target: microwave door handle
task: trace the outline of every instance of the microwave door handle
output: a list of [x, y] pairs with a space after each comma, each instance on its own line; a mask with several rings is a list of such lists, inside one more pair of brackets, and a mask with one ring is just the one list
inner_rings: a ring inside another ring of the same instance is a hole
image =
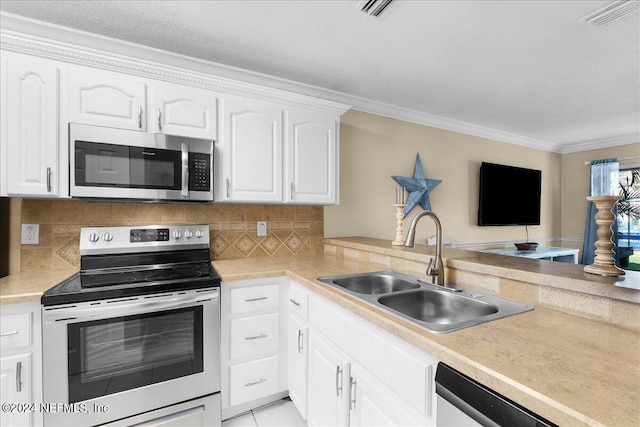
[[188, 158], [189, 154], [188, 147], [187, 143], [181, 143], [182, 161], [182, 181], [181, 198], [187, 198], [188, 196], [189, 169]]

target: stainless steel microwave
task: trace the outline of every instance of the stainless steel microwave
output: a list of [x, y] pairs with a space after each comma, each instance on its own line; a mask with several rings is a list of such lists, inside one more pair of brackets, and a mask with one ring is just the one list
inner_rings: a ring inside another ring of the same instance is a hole
[[75, 198], [102, 199], [132, 199], [149, 201], [196, 202], [213, 202], [213, 141], [161, 134], [88, 125], [69, 123], [70, 195]]

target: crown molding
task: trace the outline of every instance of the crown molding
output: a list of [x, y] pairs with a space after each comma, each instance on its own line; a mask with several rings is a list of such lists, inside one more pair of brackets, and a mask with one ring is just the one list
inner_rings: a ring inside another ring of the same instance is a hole
[[640, 143], [640, 134], [636, 133], [603, 139], [599, 139], [568, 145], [564, 147], [563, 154], [570, 153], [587, 151], [600, 149], [632, 144], [636, 143]]
[[[258, 74], [138, 45], [23, 18], [1, 13], [0, 44], [1, 49], [64, 62], [164, 81], [194, 86], [225, 93], [291, 105], [342, 116], [351, 106], [330, 100], [317, 98], [300, 91], [291, 91], [255, 83], [252, 81], [271, 82], [283, 87], [287, 82]], [[214, 72], [223, 70], [224, 74], [236, 76], [237, 78], [223, 77]], [[32, 33], [25, 33], [21, 25], [25, 20], [27, 24], [25, 28]], [[16, 24], [21, 29], [15, 30]]]

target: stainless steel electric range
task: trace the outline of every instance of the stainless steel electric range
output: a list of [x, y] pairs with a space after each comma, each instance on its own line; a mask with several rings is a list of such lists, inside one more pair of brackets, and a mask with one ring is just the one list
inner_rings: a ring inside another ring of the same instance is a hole
[[79, 274], [45, 292], [41, 300], [43, 307], [44, 402], [45, 406], [44, 425], [85, 426], [172, 422], [176, 425], [220, 425], [220, 279], [210, 262], [208, 225], [153, 226], [90, 227], [81, 229], [80, 244], [81, 266]]

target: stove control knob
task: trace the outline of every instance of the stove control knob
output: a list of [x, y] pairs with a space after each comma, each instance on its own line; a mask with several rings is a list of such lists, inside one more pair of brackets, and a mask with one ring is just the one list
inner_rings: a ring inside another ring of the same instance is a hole
[[104, 240], [108, 242], [109, 242], [113, 240], [113, 235], [111, 233], [107, 232], [105, 232], [103, 236]]
[[176, 231], [173, 232], [173, 237], [176, 239], [180, 239], [182, 237], [182, 233], [181, 232], [176, 230]]
[[90, 233], [88, 237], [90, 242], [97, 242], [99, 239], [99, 235], [96, 233]]
[[188, 230], [184, 232], [184, 234], [185, 238], [189, 239], [190, 238], [193, 236], [193, 232], [192, 232]]
[[196, 230], [195, 232], [195, 236], [198, 238], [202, 238], [204, 234], [201, 230]]

